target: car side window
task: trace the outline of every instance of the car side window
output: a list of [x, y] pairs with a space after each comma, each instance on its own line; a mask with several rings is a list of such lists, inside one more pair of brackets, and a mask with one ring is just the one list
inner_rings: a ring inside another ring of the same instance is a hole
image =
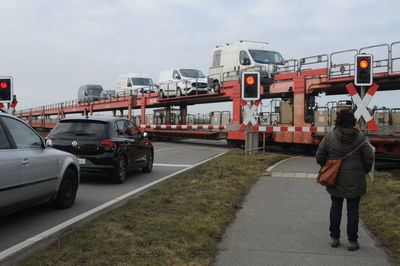
[[249, 65], [250, 63], [250, 58], [247, 52], [245, 51], [240, 51], [239, 58], [241, 66], [242, 65]]
[[7, 137], [3, 128], [1, 124], [0, 125], [0, 149], [10, 149], [11, 146], [10, 145]]
[[177, 70], [174, 70], [173, 73], [173, 78], [176, 79], [181, 79], [181, 77]]
[[140, 132], [136, 126], [130, 121], [126, 121], [127, 125], [127, 130], [128, 128], [127, 132], [129, 136], [138, 137], [139, 137], [140, 133]]
[[43, 144], [40, 138], [32, 129], [22, 122], [12, 118], [7, 117], [3, 117], [4, 122], [11, 134], [17, 147], [17, 149], [39, 149], [43, 147]]
[[123, 120], [118, 120], [116, 123], [117, 132], [118, 136], [126, 136], [127, 134], [127, 126]]

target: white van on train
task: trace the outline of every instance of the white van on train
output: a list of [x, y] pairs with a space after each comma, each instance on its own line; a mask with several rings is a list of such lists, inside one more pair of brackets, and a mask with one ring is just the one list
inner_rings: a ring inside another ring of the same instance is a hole
[[261, 72], [262, 81], [270, 79], [276, 65], [283, 65], [285, 62], [280, 53], [268, 47], [267, 43], [248, 41], [240, 41], [239, 43], [227, 44], [223, 46], [218, 46], [213, 50], [209, 70], [209, 80], [208, 78], [209, 87], [215, 91], [219, 90], [222, 81], [236, 80], [240, 77], [242, 70], [257, 71]]
[[117, 96], [122, 96], [137, 95], [143, 93], [148, 93], [155, 92], [155, 85], [152, 79], [148, 75], [139, 73], [129, 73], [118, 76], [117, 81], [116, 92]]
[[196, 69], [178, 68], [168, 70], [160, 72], [159, 81], [159, 92], [161, 98], [168, 97], [177, 97], [189, 95], [204, 94], [209, 92], [208, 88], [207, 79], [202, 71]]

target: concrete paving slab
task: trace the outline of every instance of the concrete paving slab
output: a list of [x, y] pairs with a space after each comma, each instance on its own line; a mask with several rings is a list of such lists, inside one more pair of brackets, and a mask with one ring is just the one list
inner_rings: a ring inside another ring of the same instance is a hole
[[282, 172], [273, 172], [272, 171], [271, 176], [281, 177], [282, 176]]
[[293, 172], [283, 172], [281, 176], [282, 177], [294, 177], [295, 173]]
[[307, 177], [307, 173], [296, 173], [295, 172], [294, 177], [299, 178], [306, 178]]
[[317, 178], [317, 174], [314, 174], [308, 173], [307, 178], [315, 178], [313, 179]]
[[[343, 265], [361, 265], [365, 266], [372, 265], [391, 265], [390, 259], [385, 252], [369, 235], [360, 223], [359, 234], [360, 250], [353, 252], [347, 250], [346, 220], [347, 214], [343, 213], [341, 232], [342, 230], [341, 244], [340, 248], [331, 248], [329, 244], [329, 218], [330, 198], [324, 187], [318, 185], [310, 178], [277, 177], [272, 175], [260, 178], [246, 198], [243, 207], [237, 214], [235, 221], [227, 230], [223, 240], [219, 245], [219, 253], [216, 260], [216, 265]], [[290, 164], [290, 160], [285, 163]]]

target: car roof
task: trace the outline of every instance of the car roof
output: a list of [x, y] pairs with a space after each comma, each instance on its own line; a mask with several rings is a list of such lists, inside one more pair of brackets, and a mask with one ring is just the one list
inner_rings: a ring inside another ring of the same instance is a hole
[[66, 118], [61, 120], [60, 122], [73, 121], [78, 121], [76, 120], [85, 121], [96, 121], [107, 122], [119, 120], [124, 119], [124, 120], [128, 120], [128, 119], [124, 117], [120, 117], [102, 116], [89, 116], [87, 117], [80, 117]]
[[9, 117], [18, 118], [19, 120], [19, 118], [15, 116], [10, 114], [6, 111], [4, 109], [0, 109], [0, 116], [5, 116]]

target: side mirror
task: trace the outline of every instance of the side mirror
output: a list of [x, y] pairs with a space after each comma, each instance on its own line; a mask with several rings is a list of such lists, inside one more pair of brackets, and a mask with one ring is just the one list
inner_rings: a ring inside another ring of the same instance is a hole
[[174, 77], [174, 79], [180, 79], [182, 78], [178, 75], [180, 74], [175, 74]]
[[53, 141], [51, 139], [47, 138], [45, 138], [45, 147], [52, 147], [53, 145]]
[[251, 63], [249, 58], [244, 58], [241, 60], [241, 64], [244, 65], [250, 65]]

